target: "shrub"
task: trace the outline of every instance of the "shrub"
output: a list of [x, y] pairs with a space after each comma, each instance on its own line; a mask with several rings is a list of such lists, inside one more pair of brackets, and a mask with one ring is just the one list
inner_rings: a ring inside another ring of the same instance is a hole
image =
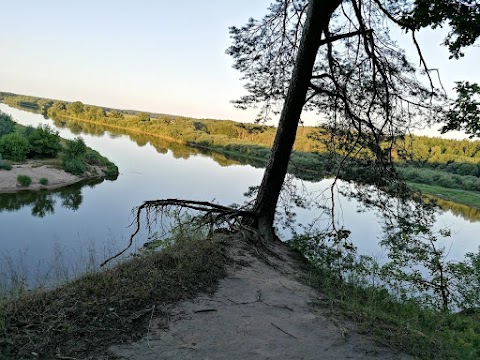
[[41, 158], [52, 158], [56, 157], [58, 152], [61, 148], [60, 142], [60, 138], [57, 131], [55, 131], [47, 125], [43, 125], [45, 126], [40, 126], [35, 129], [27, 128], [26, 135], [29, 142], [30, 146], [29, 156]]
[[29, 143], [27, 139], [19, 134], [15, 133], [4, 135], [4, 136], [0, 138], [0, 151], [5, 157], [15, 161], [21, 161], [25, 160], [28, 153], [30, 149]]
[[47, 178], [41, 178], [39, 181], [40, 184], [45, 186], [48, 185], [48, 181], [49, 182]]
[[0, 111], [0, 137], [11, 133], [15, 130], [14, 122], [10, 115], [4, 113]]
[[65, 171], [70, 173], [74, 175], [82, 175], [86, 170], [86, 166], [84, 162], [80, 159], [76, 158], [66, 158], [63, 163], [63, 168]]
[[19, 182], [21, 186], [26, 187], [27, 187], [32, 183], [32, 179], [29, 176], [25, 175], [18, 175], [17, 177], [17, 181]]
[[65, 159], [80, 158], [84, 156], [87, 150], [87, 147], [84, 141], [81, 137], [76, 137], [73, 141], [69, 141], [64, 151], [64, 153]]

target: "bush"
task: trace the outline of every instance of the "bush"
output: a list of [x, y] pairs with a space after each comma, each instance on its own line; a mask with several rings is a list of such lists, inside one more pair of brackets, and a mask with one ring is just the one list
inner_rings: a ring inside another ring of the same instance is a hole
[[80, 158], [84, 156], [87, 150], [87, 147], [84, 141], [81, 137], [76, 137], [73, 141], [69, 141], [64, 151], [64, 153], [65, 159]]
[[49, 182], [47, 178], [41, 178], [39, 181], [40, 184], [45, 186], [48, 185], [48, 181]]
[[17, 181], [19, 182], [21, 186], [26, 187], [27, 187], [32, 183], [32, 179], [29, 176], [25, 175], [18, 175], [17, 177]]
[[16, 161], [24, 161], [30, 149], [29, 143], [27, 139], [19, 134], [15, 133], [11, 133], [0, 138], [0, 152], [7, 158]]
[[14, 122], [10, 115], [4, 113], [0, 111], [0, 137], [11, 133], [15, 130]]
[[80, 159], [76, 158], [66, 158], [63, 163], [63, 168], [65, 171], [70, 173], [74, 175], [82, 175], [86, 170], [86, 166], [84, 162]]
[[29, 157], [48, 158], [52, 158], [56, 157], [60, 149], [61, 149], [60, 138], [57, 132], [52, 129], [47, 125], [43, 125], [45, 126], [40, 126], [35, 129], [27, 128], [25, 133], [30, 145]]

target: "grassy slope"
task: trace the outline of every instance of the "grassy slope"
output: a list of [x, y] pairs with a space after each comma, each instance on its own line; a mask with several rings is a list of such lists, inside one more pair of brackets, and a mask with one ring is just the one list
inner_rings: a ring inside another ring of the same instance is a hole
[[25, 293], [10, 300], [0, 301], [0, 360], [41, 358], [45, 359], [64, 358], [62, 359], [92, 358], [94, 352], [102, 352], [111, 344], [138, 338], [145, 335], [148, 328], [148, 321], [153, 313], [157, 316], [166, 316], [159, 306], [194, 297], [199, 292], [209, 292], [215, 289], [218, 280], [225, 275], [224, 265], [226, 260], [223, 246], [220, 242], [211, 240], [194, 240], [189, 242], [181, 241], [163, 251], [131, 259], [111, 269], [87, 275], [79, 279], [53, 290]]
[[479, 192], [456, 189], [447, 188], [443, 187], [409, 182], [408, 185], [414, 190], [440, 198], [457, 203], [463, 204], [467, 205], [471, 207], [475, 207], [480, 209], [480, 194]]
[[400, 301], [389, 294], [386, 290], [370, 286], [361, 287], [356, 283], [346, 283], [337, 280], [337, 274], [312, 266], [306, 274], [305, 281], [328, 296], [313, 304], [314, 306], [329, 307], [335, 315], [357, 323], [359, 332], [371, 335], [380, 342], [388, 346], [399, 349], [420, 359], [439, 360], [455, 359], [462, 360], [475, 360], [480, 358], [480, 309], [473, 309], [468, 313], [449, 313], [427, 309], [412, 301]]
[[[27, 293], [0, 304], [0, 359], [61, 358], [98, 359], [110, 344], [137, 339], [146, 335], [151, 315], [164, 319], [165, 326], [168, 326], [168, 314], [162, 310], [164, 306], [182, 300], [192, 298], [201, 291], [213, 291], [219, 279], [225, 276], [226, 254], [220, 237], [215, 240], [195, 240], [181, 241], [163, 251], [134, 258], [112, 269], [88, 275], [51, 291]], [[333, 315], [357, 322], [359, 331], [371, 335], [378, 341], [413, 355], [420, 359], [478, 359], [480, 355], [480, 316], [478, 312], [470, 314], [451, 314], [423, 309], [411, 302], [400, 302], [388, 295], [386, 291], [335, 281], [336, 275], [312, 266], [303, 267], [306, 273], [298, 275], [324, 295], [310, 305], [331, 309]]]

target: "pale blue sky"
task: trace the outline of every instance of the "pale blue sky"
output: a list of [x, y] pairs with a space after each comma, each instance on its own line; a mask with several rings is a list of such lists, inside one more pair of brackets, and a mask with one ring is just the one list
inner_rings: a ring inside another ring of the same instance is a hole
[[[0, 37], [0, 90], [52, 98], [81, 101], [85, 103], [121, 108], [135, 109], [205, 118], [216, 118], [252, 121], [256, 111], [245, 112], [235, 109], [229, 101], [239, 97], [243, 92], [240, 74], [231, 68], [232, 60], [224, 52], [229, 45], [228, 26], [243, 25], [249, 17], [262, 17], [271, 0], [204, 0], [167, 1], [163, 0], [87, 0], [81, 1], [47, 0], [2, 1], [1, 5]], [[448, 53], [440, 44], [443, 36], [428, 30], [419, 37], [430, 66], [441, 68], [444, 86], [452, 89], [454, 80], [466, 80], [480, 82], [480, 52], [478, 48], [468, 51], [465, 60], [448, 62]]]

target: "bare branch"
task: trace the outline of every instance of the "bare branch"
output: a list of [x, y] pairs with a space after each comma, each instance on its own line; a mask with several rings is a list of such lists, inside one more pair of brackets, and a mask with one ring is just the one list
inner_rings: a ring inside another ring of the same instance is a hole
[[337, 41], [343, 39], [360, 35], [370, 35], [373, 33], [373, 29], [362, 29], [364, 30], [360, 30], [348, 33], [330, 36], [320, 42], [320, 46]]

